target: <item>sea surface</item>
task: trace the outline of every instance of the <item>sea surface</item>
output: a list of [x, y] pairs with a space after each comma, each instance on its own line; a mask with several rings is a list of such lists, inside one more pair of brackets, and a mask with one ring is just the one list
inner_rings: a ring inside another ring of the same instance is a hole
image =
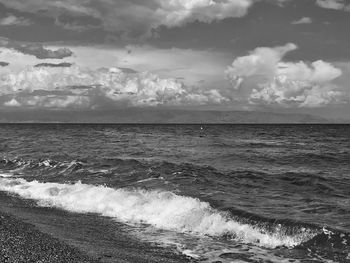
[[[2, 124], [0, 128], [0, 191], [10, 198], [5, 202], [9, 210], [22, 201], [20, 211], [34, 211], [35, 221], [55, 233], [65, 226], [54, 219], [57, 211], [65, 211], [71, 223], [84, 225], [84, 218], [94, 215], [94, 233], [108, 233], [113, 236], [109, 226], [113, 225], [131, 238], [187, 255], [190, 260], [207, 262], [350, 262], [350, 125], [91, 125], [37, 124]], [[71, 228], [69, 238], [94, 250], [94, 243], [113, 248], [113, 243], [102, 242], [103, 235], [76, 234], [78, 230]], [[53, 215], [50, 220], [43, 221], [49, 214]]]

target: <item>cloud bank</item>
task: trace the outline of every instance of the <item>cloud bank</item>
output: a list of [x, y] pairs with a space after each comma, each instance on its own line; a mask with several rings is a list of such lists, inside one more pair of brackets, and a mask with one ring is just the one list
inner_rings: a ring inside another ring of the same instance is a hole
[[25, 107], [48, 108], [75, 108], [92, 109], [109, 107], [130, 106], [142, 107], [145, 106], [170, 106], [220, 104], [228, 100], [221, 95], [219, 91], [214, 89], [208, 90], [203, 90], [198, 87], [189, 87], [174, 79], [161, 78], [154, 74], [145, 72], [141, 73], [123, 69], [113, 68], [108, 69], [104, 68], [97, 70], [84, 69], [75, 65], [71, 67], [53, 67], [29, 67], [18, 73], [9, 73], [1, 75], [0, 84], [1, 88], [0, 95], [0, 99], [5, 107]]
[[72, 56], [73, 55], [72, 51], [66, 48], [60, 48], [56, 50], [52, 50], [44, 48], [42, 44], [38, 43], [32, 43], [16, 41], [1, 37], [0, 38], [0, 47], [3, 47], [21, 52], [21, 53], [26, 54], [32, 55], [39, 59], [61, 59]]
[[302, 61], [296, 62], [287, 62], [283, 61], [284, 56], [298, 47], [294, 44], [290, 43], [282, 46], [272, 48], [264, 47], [257, 48], [245, 56], [236, 58], [233, 62], [231, 66], [227, 68], [226, 75], [231, 82], [237, 95], [251, 104], [258, 105], [271, 105], [286, 107], [319, 107], [335, 103], [340, 103], [344, 100], [349, 100], [349, 93], [339, 87], [335, 84], [335, 80], [342, 75], [342, 70], [327, 62], [320, 60], [310, 63]]

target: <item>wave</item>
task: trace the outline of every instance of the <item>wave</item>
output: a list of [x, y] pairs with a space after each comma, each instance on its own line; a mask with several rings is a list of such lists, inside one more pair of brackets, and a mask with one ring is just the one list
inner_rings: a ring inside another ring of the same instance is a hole
[[317, 234], [309, 229], [303, 229], [298, 233], [291, 235], [286, 235], [281, 225], [272, 230], [252, 225], [241, 223], [229, 216], [229, 214], [212, 208], [209, 203], [201, 201], [195, 198], [180, 196], [170, 192], [158, 191], [150, 191], [138, 189], [131, 190], [110, 188], [105, 186], [97, 186], [79, 183], [72, 184], [44, 183], [36, 181], [27, 181], [23, 179], [0, 178], [0, 190], [16, 194], [23, 198], [36, 200], [40, 206], [53, 207], [80, 213], [96, 213], [103, 216], [115, 218], [119, 221], [134, 224], [147, 224], [159, 229], [169, 230], [186, 233], [216, 237], [228, 237], [246, 243], [250, 243], [269, 248], [274, 248], [280, 246], [293, 247], [313, 238]]
[[0, 162], [0, 168], [10, 171], [18, 172], [22, 171], [27, 170], [38, 172], [43, 171], [54, 171], [60, 173], [65, 173], [69, 172], [71, 173], [83, 168], [83, 162], [77, 160], [69, 161], [65, 161], [61, 162], [49, 159], [32, 160], [30, 159], [28, 160], [20, 158], [9, 159], [3, 158]]
[[286, 187], [300, 187], [304, 189], [321, 195], [325, 194], [338, 197], [346, 197], [348, 188], [350, 181], [346, 178], [339, 179], [333, 176], [331, 181], [323, 173], [314, 171], [310, 172], [300, 171], [268, 171], [270, 172], [249, 169], [235, 170], [221, 170], [209, 165], [201, 165], [190, 163], [179, 163], [160, 160], [151, 160], [128, 158], [112, 158], [102, 159], [97, 162], [90, 162], [86, 160], [77, 160], [27, 159], [21, 158], [7, 159], [0, 159], [0, 171], [10, 172], [22, 178], [26, 178], [29, 180], [50, 181], [61, 182], [63, 177], [66, 182], [75, 182], [79, 180], [86, 182], [103, 183], [103, 178], [110, 177], [114, 178], [108, 182], [115, 187], [123, 187], [146, 183], [158, 178], [158, 179], [165, 178], [164, 182], [170, 182], [175, 184], [184, 185], [188, 183], [195, 184], [209, 192], [213, 192], [209, 185], [219, 182], [232, 184], [236, 189], [242, 187], [244, 191], [248, 188], [256, 187], [260, 185], [272, 187], [283, 185]]

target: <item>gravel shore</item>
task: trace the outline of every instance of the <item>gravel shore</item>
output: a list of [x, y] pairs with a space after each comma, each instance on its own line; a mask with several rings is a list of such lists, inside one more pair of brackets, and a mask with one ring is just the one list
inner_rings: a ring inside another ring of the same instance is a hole
[[63, 243], [47, 234], [41, 233], [37, 228], [30, 224], [18, 220], [12, 216], [4, 213], [0, 213], [0, 262], [5, 263], [20, 263], [24, 262], [47, 263], [56, 263], [60, 262], [69, 263], [85, 263], [100, 262], [100, 261], [92, 259], [85, 255], [77, 249], [69, 246]]

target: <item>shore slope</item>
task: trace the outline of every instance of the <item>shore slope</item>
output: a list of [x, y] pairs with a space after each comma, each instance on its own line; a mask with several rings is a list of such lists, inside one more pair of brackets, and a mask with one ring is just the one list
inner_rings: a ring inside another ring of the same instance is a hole
[[92, 259], [85, 255], [77, 249], [67, 245], [61, 242], [57, 239], [47, 234], [42, 233], [32, 225], [21, 221], [12, 216], [1, 212], [0, 215], [0, 262], [6, 263], [7, 262], [11, 263], [28, 262], [42, 262], [49, 263], [53, 262], [78, 263], [85, 263], [100, 262], [100, 261]]

